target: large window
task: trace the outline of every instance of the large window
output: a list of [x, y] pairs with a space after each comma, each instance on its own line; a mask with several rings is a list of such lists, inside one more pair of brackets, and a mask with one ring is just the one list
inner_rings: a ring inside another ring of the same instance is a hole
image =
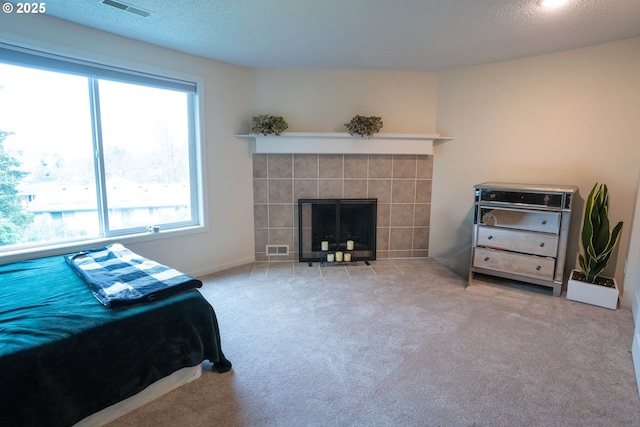
[[146, 233], [200, 225], [199, 190], [195, 120], [195, 84], [161, 77], [0, 46], [0, 252], [21, 248], [43, 246], [71, 241], [127, 234]]

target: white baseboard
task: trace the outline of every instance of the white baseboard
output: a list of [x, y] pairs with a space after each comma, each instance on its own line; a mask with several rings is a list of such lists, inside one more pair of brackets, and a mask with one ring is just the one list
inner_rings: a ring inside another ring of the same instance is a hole
[[241, 266], [255, 262], [255, 255], [250, 257], [244, 258], [221, 264], [190, 272], [186, 273], [194, 277], [202, 277], [232, 268]]
[[632, 357], [636, 378], [636, 382], [638, 389], [640, 395], [640, 332], [636, 331], [633, 338], [632, 345]]

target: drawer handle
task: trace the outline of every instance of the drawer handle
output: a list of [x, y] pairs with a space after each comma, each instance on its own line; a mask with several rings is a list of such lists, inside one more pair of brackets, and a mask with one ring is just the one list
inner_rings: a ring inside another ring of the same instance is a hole
[[490, 258], [489, 257], [485, 257], [484, 260], [484, 261], [488, 261]]
[[545, 245], [545, 244], [543, 241], [541, 244], [540, 242], [540, 247], [544, 247]]
[[548, 221], [544, 220], [542, 222], [543, 225], [547, 224], [547, 222]]
[[541, 266], [539, 264], [536, 268], [537, 271], [541, 270]]
[[488, 240], [490, 240], [494, 237], [491, 235], [490, 235], [488, 236]]

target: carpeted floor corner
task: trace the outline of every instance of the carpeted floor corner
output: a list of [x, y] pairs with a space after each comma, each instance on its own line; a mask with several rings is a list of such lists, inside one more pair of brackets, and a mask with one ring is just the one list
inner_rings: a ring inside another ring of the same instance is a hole
[[587, 426], [640, 425], [640, 403], [630, 351], [634, 325], [630, 309], [609, 310], [554, 297], [545, 288], [478, 282], [471, 286], [433, 259], [413, 260], [383, 260], [356, 267], [308, 267], [305, 263], [253, 264], [206, 277], [201, 291], [215, 309], [220, 323], [223, 350], [235, 367], [226, 374], [213, 373], [206, 361], [203, 377], [109, 424], [113, 427], [138, 426], [433, 426]]

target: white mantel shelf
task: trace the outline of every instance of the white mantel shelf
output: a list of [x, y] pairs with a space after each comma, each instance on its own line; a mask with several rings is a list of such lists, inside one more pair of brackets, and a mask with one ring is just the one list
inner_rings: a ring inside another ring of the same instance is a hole
[[442, 137], [437, 134], [389, 134], [379, 133], [370, 138], [363, 138], [357, 135], [353, 136], [348, 133], [306, 133], [284, 132], [280, 136], [270, 135], [265, 136], [260, 134], [234, 135], [240, 138], [254, 138], [256, 142], [256, 153], [297, 154], [301, 153], [316, 154], [417, 154], [428, 155], [433, 154], [433, 142], [444, 142], [454, 139], [450, 137]]

